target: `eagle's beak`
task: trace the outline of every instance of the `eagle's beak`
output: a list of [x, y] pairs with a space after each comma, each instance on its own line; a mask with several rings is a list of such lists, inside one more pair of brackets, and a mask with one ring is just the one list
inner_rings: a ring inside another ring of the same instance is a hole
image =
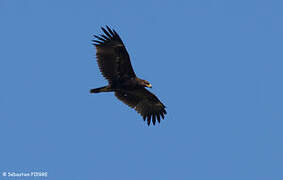
[[150, 84], [145, 85], [150, 88], [152, 88], [152, 85]]

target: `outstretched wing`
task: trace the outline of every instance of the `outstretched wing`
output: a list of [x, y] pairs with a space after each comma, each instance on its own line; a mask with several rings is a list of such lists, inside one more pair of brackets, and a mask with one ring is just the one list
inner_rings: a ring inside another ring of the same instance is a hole
[[122, 79], [136, 77], [136, 76], [132, 67], [129, 56], [125, 47], [121, 39], [115, 30], [111, 29], [107, 26], [106, 25], [107, 30], [103, 27], [101, 28], [104, 33], [99, 36], [93, 35], [97, 39], [93, 41], [97, 51], [96, 53], [98, 65], [101, 72], [104, 77], [108, 80], [110, 84], [117, 82]]
[[150, 125], [151, 119], [154, 126], [156, 122], [156, 118], [159, 123], [161, 119], [160, 116], [164, 119], [164, 115], [167, 113], [163, 104], [156, 96], [144, 88], [139, 88], [141, 89], [136, 89], [132, 91], [119, 91], [115, 92], [115, 96], [120, 100], [132, 108], [133, 108], [142, 116], [144, 120], [147, 120], [147, 124]]

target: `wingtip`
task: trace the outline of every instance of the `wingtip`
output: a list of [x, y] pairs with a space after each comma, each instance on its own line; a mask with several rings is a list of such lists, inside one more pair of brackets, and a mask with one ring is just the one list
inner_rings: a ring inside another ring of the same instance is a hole
[[97, 46], [101, 44], [103, 42], [96, 40], [92, 40], [93, 44], [93, 45]]
[[156, 123], [156, 115], [154, 113], [152, 116], [152, 122], [154, 126]]
[[147, 115], [147, 122], [148, 126], [150, 126], [151, 118], [150, 114], [148, 117]]
[[107, 29], [110, 33], [113, 32], [113, 28], [111, 29], [107, 24], [106, 27]]
[[161, 115], [157, 114], [157, 119], [160, 124], [161, 121], [160, 116]]
[[107, 25], [103, 26], [99, 27], [102, 29], [100, 30], [105, 30], [105, 26], [107, 27]]
[[146, 116], [143, 116], [143, 120], [145, 121], [146, 120]]
[[164, 118], [164, 114], [161, 112], [160, 114], [162, 118], [163, 120]]
[[109, 29], [111, 28], [107, 25], [104, 26], [108, 29]]

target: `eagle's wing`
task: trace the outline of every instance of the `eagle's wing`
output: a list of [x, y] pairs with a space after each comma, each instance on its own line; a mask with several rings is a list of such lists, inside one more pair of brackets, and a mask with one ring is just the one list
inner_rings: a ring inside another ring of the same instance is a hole
[[97, 40], [93, 40], [95, 46], [97, 50], [96, 55], [99, 68], [102, 74], [109, 82], [111, 84], [122, 79], [136, 77], [136, 76], [132, 67], [129, 56], [125, 47], [121, 39], [115, 30], [110, 29], [108, 26], [106, 26], [107, 30], [103, 27], [101, 28], [104, 33], [99, 36], [94, 35], [95, 39]]
[[155, 126], [156, 120], [156, 118], [160, 124], [160, 115], [164, 120], [164, 115], [167, 113], [163, 104], [156, 96], [144, 88], [139, 88], [141, 89], [136, 89], [132, 91], [127, 92], [123, 91], [119, 91], [115, 92], [115, 96], [120, 100], [132, 108], [133, 108], [142, 116], [145, 121], [146, 119], [149, 126], [152, 118], [152, 122]]

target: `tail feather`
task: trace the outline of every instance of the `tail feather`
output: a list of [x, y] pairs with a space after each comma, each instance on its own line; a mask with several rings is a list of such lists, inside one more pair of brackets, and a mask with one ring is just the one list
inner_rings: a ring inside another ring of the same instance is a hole
[[107, 92], [111, 92], [112, 91], [110, 87], [109, 86], [105, 86], [103, 87], [92, 89], [91, 88], [90, 93], [94, 93]]

